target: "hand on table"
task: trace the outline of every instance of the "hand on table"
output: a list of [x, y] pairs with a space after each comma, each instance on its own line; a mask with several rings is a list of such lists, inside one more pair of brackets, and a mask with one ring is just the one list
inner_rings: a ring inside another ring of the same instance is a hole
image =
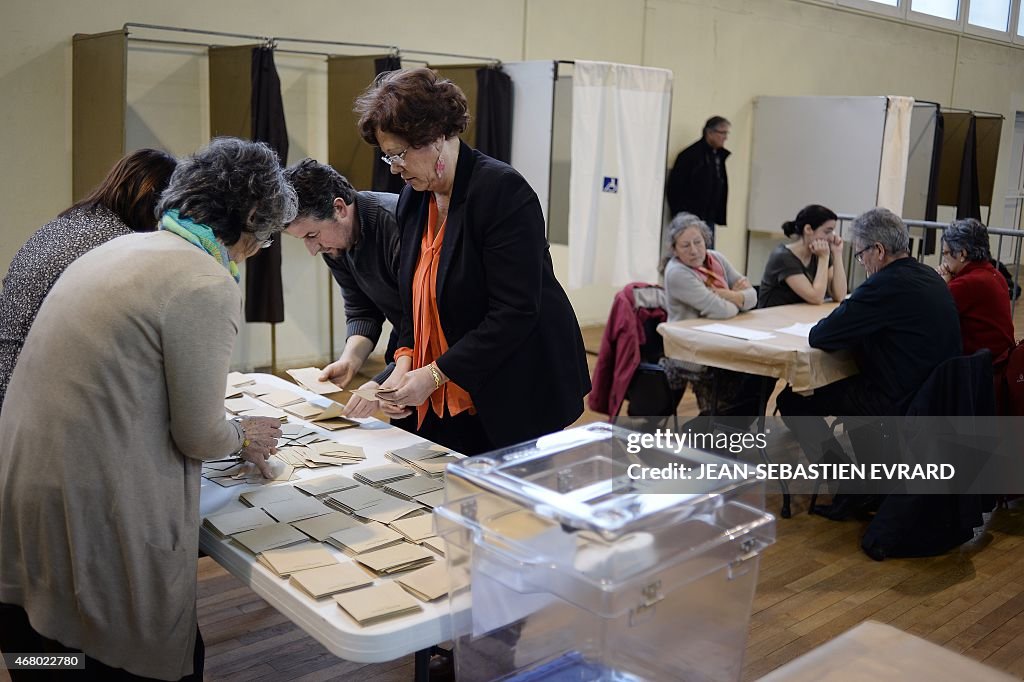
[[269, 457], [277, 451], [277, 441], [281, 436], [280, 421], [274, 418], [262, 417], [244, 417], [239, 420], [243, 434], [243, 446], [238, 455], [244, 460], [253, 463], [265, 478], [273, 478], [274, 476], [268, 461]]

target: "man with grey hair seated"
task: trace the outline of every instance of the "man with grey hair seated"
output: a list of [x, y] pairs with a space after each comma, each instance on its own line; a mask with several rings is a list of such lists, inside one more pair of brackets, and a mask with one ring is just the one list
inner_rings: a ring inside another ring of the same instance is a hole
[[[811, 462], [843, 452], [823, 419], [809, 417], [840, 416], [903, 416], [913, 396], [935, 368], [944, 361], [962, 354], [958, 312], [944, 280], [931, 268], [909, 257], [909, 232], [899, 217], [885, 208], [874, 208], [857, 217], [852, 226], [852, 242], [856, 261], [864, 267], [868, 278], [826, 318], [817, 323], [808, 336], [810, 346], [827, 351], [852, 350], [861, 373], [815, 390], [812, 395], [799, 396], [788, 387], [778, 396], [777, 405]], [[854, 432], [850, 435], [859, 458], [870, 456], [870, 448], [859, 447]]]

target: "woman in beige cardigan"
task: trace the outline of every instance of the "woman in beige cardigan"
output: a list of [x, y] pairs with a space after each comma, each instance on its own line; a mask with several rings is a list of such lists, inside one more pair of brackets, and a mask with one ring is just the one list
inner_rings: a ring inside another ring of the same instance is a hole
[[271, 419], [224, 420], [223, 393], [241, 311], [237, 264], [254, 254], [295, 216], [295, 194], [283, 177], [275, 152], [265, 145], [224, 137], [179, 164], [158, 207], [160, 230], [123, 236], [94, 249], [69, 266], [42, 305], [11, 378], [0, 422], [0, 646], [6, 653], [83, 651], [89, 679], [202, 679], [202, 640], [198, 633], [195, 603], [201, 461], [236, 453], [268, 473], [267, 460], [281, 431]]

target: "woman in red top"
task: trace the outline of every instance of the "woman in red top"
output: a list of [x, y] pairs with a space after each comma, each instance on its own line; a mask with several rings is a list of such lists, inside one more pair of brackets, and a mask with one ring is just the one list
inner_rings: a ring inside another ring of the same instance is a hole
[[983, 348], [990, 349], [994, 361], [1014, 345], [1014, 332], [1007, 281], [991, 263], [988, 231], [977, 219], [968, 218], [952, 222], [943, 232], [943, 248], [941, 262], [937, 270], [948, 284], [959, 313], [963, 351], [964, 355], [970, 355]]

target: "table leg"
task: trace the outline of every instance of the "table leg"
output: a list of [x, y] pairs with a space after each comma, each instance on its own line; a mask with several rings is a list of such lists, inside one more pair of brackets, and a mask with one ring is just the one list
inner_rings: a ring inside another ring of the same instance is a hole
[[[771, 377], [761, 376], [760, 400], [759, 404], [766, 407], [759, 416], [757, 421], [758, 431], [764, 433], [766, 422], [766, 416], [769, 388], [774, 385], [777, 380]], [[780, 485], [783, 497], [783, 502], [780, 514], [782, 518], [791, 518], [791, 496], [789, 492], [788, 485], [785, 480], [780, 480]], [[763, 460], [766, 464], [771, 464], [765, 448], [759, 448], [760, 453]]]

